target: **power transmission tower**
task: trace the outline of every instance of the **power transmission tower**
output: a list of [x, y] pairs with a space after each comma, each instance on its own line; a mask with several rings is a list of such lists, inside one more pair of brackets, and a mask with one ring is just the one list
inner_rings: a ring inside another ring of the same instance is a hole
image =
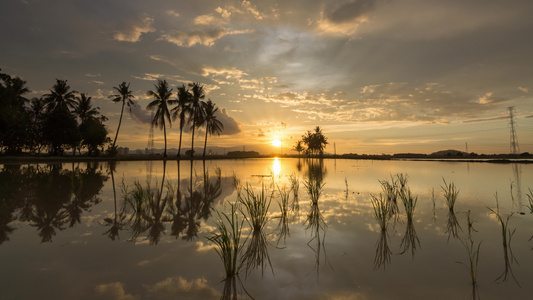
[[519, 154], [520, 150], [519, 151], [519, 146], [515, 128], [516, 126], [514, 119], [513, 110], [514, 112], [514, 106], [510, 106], [512, 107], [508, 107], [509, 113], [510, 133], [510, 149], [511, 153], [515, 155]]

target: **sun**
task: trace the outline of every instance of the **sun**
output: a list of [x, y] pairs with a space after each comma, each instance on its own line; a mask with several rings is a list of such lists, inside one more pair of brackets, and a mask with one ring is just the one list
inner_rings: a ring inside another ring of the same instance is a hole
[[277, 147], [281, 147], [282, 142], [280, 142], [282, 141], [278, 139], [274, 139], [271, 143], [273, 146]]

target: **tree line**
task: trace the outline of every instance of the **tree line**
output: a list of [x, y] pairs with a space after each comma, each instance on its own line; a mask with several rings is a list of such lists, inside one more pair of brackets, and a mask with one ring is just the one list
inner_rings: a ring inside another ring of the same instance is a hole
[[[85, 148], [88, 155], [98, 155], [105, 151], [111, 156], [117, 153], [117, 141], [126, 105], [131, 112], [134, 96], [129, 83], [124, 82], [113, 88], [116, 93], [109, 98], [114, 102], [123, 104], [119, 121], [113, 142], [108, 135], [108, 131], [105, 125], [108, 118], [100, 114], [100, 108], [93, 105], [92, 98], [85, 93], [80, 93], [71, 89], [66, 80], [57, 80], [48, 93], [31, 99], [25, 98], [30, 92], [25, 80], [0, 72], [0, 152], [8, 154], [21, 154], [24, 150], [34, 153], [48, 152], [54, 155], [62, 155], [65, 150], [72, 149], [73, 155]], [[165, 80], [158, 80], [153, 89], [147, 92], [153, 99], [145, 109], [155, 111], [151, 125], [164, 131], [165, 148], [163, 156], [167, 157], [167, 148], [166, 127], [178, 120], [180, 133], [178, 154], [180, 158], [183, 129], [189, 126], [192, 132], [191, 150], [187, 151], [187, 155], [194, 156], [194, 131], [205, 126], [205, 135], [203, 156], [205, 157], [208, 135], [221, 134], [224, 125], [217, 119], [215, 114], [218, 108], [209, 98], [206, 102], [204, 87], [199, 83], [192, 83], [178, 87], [176, 94]]]

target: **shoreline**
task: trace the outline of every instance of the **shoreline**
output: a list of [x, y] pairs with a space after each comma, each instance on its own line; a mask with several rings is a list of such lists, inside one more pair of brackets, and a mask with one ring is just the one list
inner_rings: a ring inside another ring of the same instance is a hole
[[253, 159], [278, 158], [324, 159], [370, 160], [384, 160], [407, 161], [428, 161], [451, 162], [484, 163], [512, 163], [529, 164], [533, 163], [533, 158], [504, 158], [500, 157], [488, 158], [477, 158], [437, 157], [433, 158], [429, 157], [424, 158], [416, 157], [403, 157], [399, 158], [391, 156], [375, 155], [359, 155], [355, 156], [333, 155], [325, 155], [321, 158], [313, 157], [299, 157], [296, 155], [273, 155], [245, 156], [241, 157], [237, 156], [225, 156], [221, 155], [204, 157], [199, 156], [195, 157], [167, 157], [165, 158], [160, 155], [130, 155], [126, 156], [107, 157], [105, 156], [94, 157], [84, 156], [0, 156], [0, 164], [20, 164], [43, 163], [57, 163], [80, 162], [108, 162], [131, 161], [161, 161], [163, 160], [172, 161], [207, 160], [230, 160]]

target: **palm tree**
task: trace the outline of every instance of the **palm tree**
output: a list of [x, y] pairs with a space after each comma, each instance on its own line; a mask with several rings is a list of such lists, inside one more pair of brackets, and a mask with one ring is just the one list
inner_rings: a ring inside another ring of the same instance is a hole
[[303, 145], [303, 141], [302, 140], [298, 140], [293, 148], [293, 150], [297, 151], [298, 152], [298, 156], [300, 156], [300, 154], [304, 149]]
[[194, 155], [194, 139], [195, 129], [200, 127], [202, 122], [203, 116], [203, 110], [206, 103], [202, 100], [205, 98], [205, 94], [203, 88], [204, 87], [197, 82], [195, 83], [189, 83], [189, 85], [192, 89], [192, 94], [191, 101], [189, 105], [189, 118], [188, 122], [193, 124], [191, 125], [192, 133], [191, 156], [191, 159]]
[[50, 91], [50, 93], [43, 95], [49, 112], [58, 109], [60, 109], [68, 111], [76, 107], [75, 95], [76, 91], [70, 91], [70, 87], [67, 83], [67, 80], [62, 80], [56, 79], [56, 83]]
[[206, 130], [204, 146], [203, 157], [205, 157], [206, 151], [207, 139], [208, 133], [211, 135], [216, 134], [219, 136], [222, 131], [224, 127], [222, 122], [216, 118], [215, 114], [218, 110], [218, 108], [209, 98], [204, 107], [204, 111], [203, 122], [205, 124]]
[[92, 119], [96, 119], [99, 114], [98, 110], [99, 108], [100, 107], [94, 108], [93, 109], [92, 102], [92, 97], [87, 97], [86, 93], [81, 93], [81, 95], [76, 97], [77, 102], [75, 108], [74, 106], [73, 114], [78, 117], [79, 117], [81, 123], [85, 123], [87, 120]]
[[169, 100], [172, 95], [172, 89], [169, 89], [169, 86], [166, 80], [158, 80], [156, 85], [154, 85], [156, 89], [155, 91], [149, 90], [146, 95], [154, 97], [154, 99], [147, 107], [147, 110], [153, 110], [156, 106], [157, 108], [156, 112], [152, 121], [152, 126], [157, 126], [164, 131], [164, 137], [165, 145], [163, 157], [167, 157], [167, 153], [166, 122], [167, 119], [171, 126], [171, 120], [168, 105], [176, 104], [177, 100]]
[[179, 118], [179, 125], [180, 133], [178, 150], [177, 157], [180, 157], [182, 137], [183, 129], [186, 123], [186, 118], [189, 111], [188, 106], [191, 101], [192, 96], [188, 89], [185, 88], [185, 84], [180, 87], [178, 87], [177, 100], [178, 105], [171, 110], [173, 114], [172, 116], [174, 121]]
[[130, 114], [131, 112], [131, 106], [135, 104], [132, 100], [134, 97], [131, 90], [129, 89], [130, 83], [126, 84], [126, 82], [122, 82], [118, 87], [114, 87], [114, 89], [119, 93], [114, 95], [110, 96], [111, 97], [113, 102], [122, 102], [122, 106], [121, 113], [117, 130], [112, 146], [112, 148], [115, 148], [116, 143], [121, 124], [122, 119], [125, 105], [127, 105], [130, 110]]

